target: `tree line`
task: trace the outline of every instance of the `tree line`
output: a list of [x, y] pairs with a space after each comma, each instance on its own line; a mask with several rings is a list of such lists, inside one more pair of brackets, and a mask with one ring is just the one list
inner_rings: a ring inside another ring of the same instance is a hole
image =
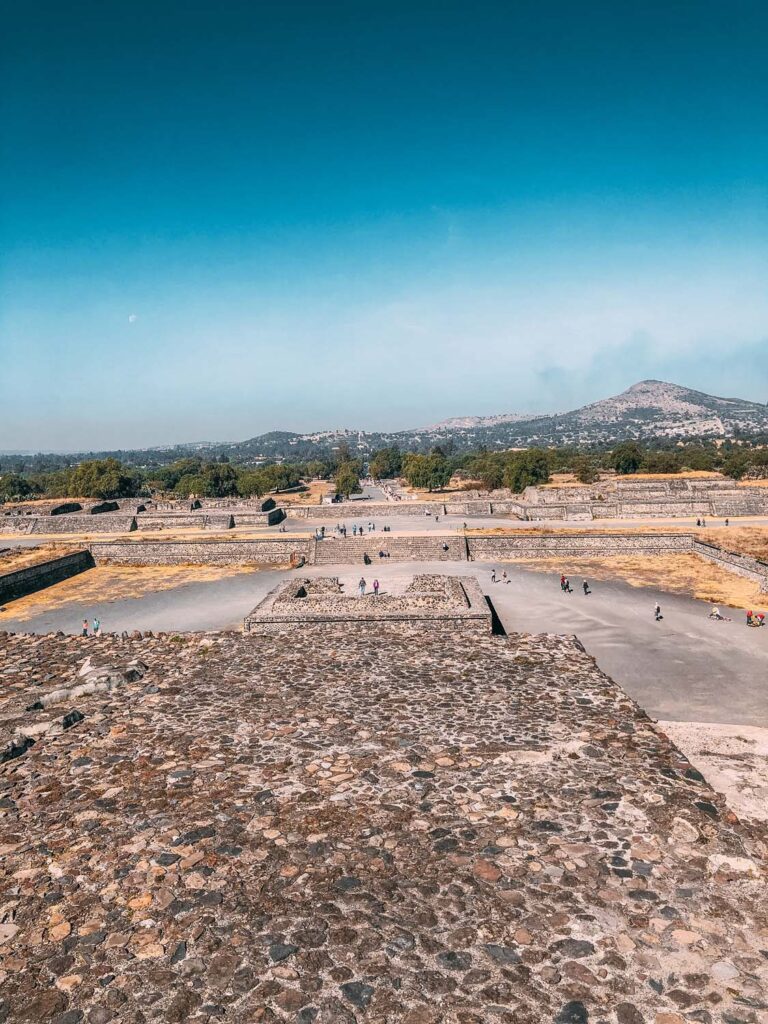
[[[716, 470], [736, 479], [768, 476], [768, 448], [730, 441], [650, 447], [629, 440], [604, 451], [571, 448], [530, 448], [518, 451], [490, 452], [486, 450], [457, 454], [438, 446], [425, 455], [388, 446], [371, 454], [367, 468], [373, 478], [381, 480], [403, 477], [411, 487], [433, 491], [445, 488], [455, 476], [488, 491], [506, 486], [518, 494], [528, 486], [547, 483], [555, 472], [571, 472], [584, 484], [593, 483], [605, 469], [621, 474]], [[272, 463], [253, 466], [232, 465], [226, 456], [207, 460], [197, 456], [180, 458], [170, 464], [145, 467], [128, 466], [114, 458], [85, 460], [74, 466], [35, 472], [0, 469], [0, 500], [77, 497], [100, 499], [147, 497], [158, 492], [182, 497], [257, 497], [298, 486], [301, 482], [314, 479], [332, 479], [337, 493], [345, 497], [360, 492], [365, 463], [342, 442], [330, 458], [291, 463]]]

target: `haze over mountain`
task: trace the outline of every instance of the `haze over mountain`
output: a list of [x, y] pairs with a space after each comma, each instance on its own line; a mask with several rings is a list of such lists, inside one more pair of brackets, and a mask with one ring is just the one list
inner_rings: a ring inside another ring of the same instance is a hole
[[346, 428], [308, 433], [273, 431], [239, 442], [208, 441], [127, 451], [102, 452], [138, 462], [169, 459], [197, 453], [208, 457], [226, 455], [234, 461], [273, 459], [301, 460], [327, 455], [342, 442], [346, 442], [353, 453], [365, 455], [381, 447], [396, 445], [405, 450], [428, 450], [436, 444], [451, 444], [455, 450], [475, 449], [484, 446], [491, 450], [538, 445], [610, 445], [629, 438], [643, 442], [694, 438], [707, 439], [768, 434], [768, 405], [735, 398], [722, 398], [659, 380], [644, 380], [616, 395], [564, 413], [531, 415], [509, 414], [457, 417], [427, 427], [387, 432], [368, 432]]

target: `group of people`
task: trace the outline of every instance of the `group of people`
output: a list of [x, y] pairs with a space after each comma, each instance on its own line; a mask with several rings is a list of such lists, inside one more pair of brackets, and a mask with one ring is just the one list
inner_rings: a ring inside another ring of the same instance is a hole
[[[361, 578], [358, 585], [359, 596], [364, 597], [366, 593], [367, 583], [364, 577]], [[372, 586], [372, 592], [375, 598], [379, 593], [380, 585], [378, 579], [374, 579]]]
[[[352, 531], [352, 536], [363, 536], [366, 532], [371, 533], [375, 531], [375, 523], [369, 522], [367, 525], [367, 532], [362, 525], [353, 524]], [[346, 538], [348, 534], [348, 529], [345, 523], [335, 525], [335, 531], [338, 537]], [[322, 527], [322, 537], [326, 528]]]
[[[101, 624], [99, 619], [95, 617], [92, 621], [92, 634], [94, 637], [100, 635]], [[87, 618], [84, 618], [82, 622], [82, 629], [81, 634], [84, 638], [90, 635], [89, 631], [89, 622]]]
[[[569, 578], [562, 574], [561, 573], [560, 581], [561, 591], [568, 593], [572, 593], [573, 589], [571, 586]], [[592, 593], [588, 582], [585, 578], [582, 582], [582, 589], [585, 596], [586, 596]]]
[[746, 610], [746, 623], [748, 627], [761, 627], [765, 625], [765, 614], [761, 612], [756, 612], [752, 610]]

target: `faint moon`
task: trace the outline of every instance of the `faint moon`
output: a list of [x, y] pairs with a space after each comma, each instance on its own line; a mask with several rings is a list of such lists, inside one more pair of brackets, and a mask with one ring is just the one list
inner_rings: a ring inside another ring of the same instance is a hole
[[135, 314], [130, 314], [128, 317], [128, 322], [130, 323], [134, 323], [137, 319], [137, 315]]

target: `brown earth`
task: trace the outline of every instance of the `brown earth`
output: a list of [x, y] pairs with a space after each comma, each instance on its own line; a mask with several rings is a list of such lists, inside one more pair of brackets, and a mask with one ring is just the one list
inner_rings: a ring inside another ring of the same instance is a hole
[[693, 554], [677, 554], [656, 556], [643, 555], [614, 557], [554, 557], [531, 559], [515, 559], [514, 563], [542, 573], [565, 573], [571, 578], [573, 586], [579, 585], [582, 578], [597, 580], [620, 580], [636, 587], [655, 587], [671, 593], [686, 594], [700, 600], [737, 609], [758, 608], [768, 605], [768, 595], [761, 594], [757, 583], [734, 574]]
[[72, 602], [96, 602], [100, 605], [123, 599], [138, 598], [150, 593], [177, 588], [192, 583], [207, 582], [254, 572], [254, 566], [210, 566], [179, 565], [146, 567], [128, 566], [99, 566], [40, 591], [10, 602], [0, 614], [0, 630], [4, 619], [28, 619], [39, 613], [41, 609], [55, 609]]

